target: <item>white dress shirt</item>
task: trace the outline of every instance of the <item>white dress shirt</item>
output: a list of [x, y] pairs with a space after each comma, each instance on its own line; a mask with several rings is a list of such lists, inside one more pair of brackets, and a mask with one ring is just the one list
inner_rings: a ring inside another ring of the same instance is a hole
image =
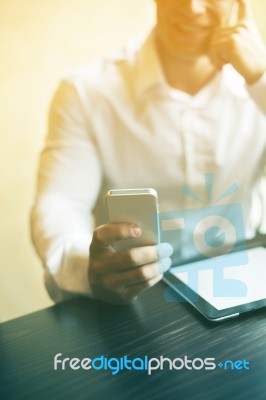
[[[56, 301], [62, 299], [66, 293], [90, 294], [88, 271], [89, 247], [94, 226], [107, 222], [105, 206], [105, 193], [108, 189], [152, 187], [158, 191], [161, 212], [204, 207], [199, 202], [183, 193], [181, 188], [188, 187], [202, 199], [205, 205], [210, 205], [224, 193], [233, 184], [237, 184], [239, 190], [221, 200], [219, 204], [239, 203], [243, 209], [246, 234], [251, 237], [254, 233], [254, 223], [251, 217], [252, 195], [264, 172], [266, 156], [266, 74], [255, 84], [247, 88], [243, 79], [229, 64], [208, 84], [194, 96], [169, 87], [163, 77], [152, 35], [139, 47], [130, 47], [116, 57], [105, 59], [77, 70], [61, 82], [52, 103], [46, 144], [41, 156], [36, 199], [32, 213], [32, 232], [34, 243], [45, 267], [46, 284], [51, 295]], [[207, 195], [205, 182], [206, 174], [213, 174], [213, 184], [211, 200]]]

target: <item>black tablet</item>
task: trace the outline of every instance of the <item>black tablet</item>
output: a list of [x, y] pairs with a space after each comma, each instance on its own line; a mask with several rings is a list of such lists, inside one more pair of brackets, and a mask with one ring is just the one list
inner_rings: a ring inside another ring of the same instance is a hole
[[[164, 281], [171, 287], [165, 288], [165, 300], [181, 302], [187, 301], [209, 320], [214, 321], [221, 321], [229, 318], [236, 317], [245, 312], [261, 308], [266, 306], [266, 247], [259, 246], [235, 252], [230, 254], [197, 261], [173, 267], [164, 275]], [[173, 296], [172, 288], [179, 295]]]

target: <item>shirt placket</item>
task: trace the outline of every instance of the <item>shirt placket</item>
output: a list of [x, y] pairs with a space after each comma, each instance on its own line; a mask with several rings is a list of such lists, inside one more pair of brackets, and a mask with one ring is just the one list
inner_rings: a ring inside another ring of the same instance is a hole
[[[184, 179], [185, 185], [205, 203], [207, 202], [206, 174], [213, 173], [214, 171], [213, 137], [213, 136], [208, 125], [201, 122], [201, 117], [200, 110], [196, 110], [191, 108], [185, 108], [181, 111], [180, 126], [183, 143], [185, 166], [184, 175], [185, 173]], [[186, 209], [190, 208], [199, 207], [201, 203], [189, 196], [185, 196], [184, 201], [185, 207]]]

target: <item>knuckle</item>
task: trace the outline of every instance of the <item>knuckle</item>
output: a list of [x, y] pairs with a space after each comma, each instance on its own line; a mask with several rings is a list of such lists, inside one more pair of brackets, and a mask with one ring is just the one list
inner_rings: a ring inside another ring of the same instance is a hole
[[139, 268], [138, 268], [136, 272], [137, 278], [138, 280], [145, 281], [149, 279], [150, 277], [150, 273], [149, 268], [141, 267]]
[[145, 285], [145, 289], [148, 289], [152, 287], [160, 281], [162, 277], [162, 275], [160, 275], [160, 276], [154, 279], [152, 279], [148, 280], [143, 283]]
[[93, 233], [93, 241], [101, 242], [102, 240], [102, 233], [103, 225], [100, 226], [97, 227], [97, 229], [96, 227]]
[[139, 265], [139, 258], [137, 249], [129, 249], [125, 254], [125, 262], [129, 264], [130, 265], [135, 266]]
[[151, 288], [153, 285], [151, 280], [146, 280], [148, 281], [143, 282], [143, 290]]
[[232, 34], [232, 38], [230, 42], [230, 45], [232, 50], [236, 50], [239, 46], [241, 42], [241, 36], [240, 32], [236, 32]]
[[130, 225], [123, 223], [124, 224], [119, 224], [119, 232], [121, 239], [125, 239], [131, 237], [131, 234]]

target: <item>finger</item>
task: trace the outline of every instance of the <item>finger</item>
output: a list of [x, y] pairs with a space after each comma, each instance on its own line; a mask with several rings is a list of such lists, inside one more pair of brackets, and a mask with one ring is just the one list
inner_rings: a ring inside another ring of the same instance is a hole
[[244, 27], [247, 28], [247, 26], [242, 24], [239, 24], [233, 27], [229, 27], [215, 30], [213, 33], [212, 37], [212, 41], [216, 38], [222, 37], [226, 37], [230, 38], [232, 34], [242, 32]]
[[250, 0], [238, 0], [238, 23], [251, 19], [252, 15]]
[[112, 254], [107, 254], [99, 255], [93, 263], [93, 267], [95, 272], [102, 275], [116, 273], [121, 273], [121, 271], [129, 270], [130, 269], [157, 261], [157, 257], [156, 246], [146, 246], [144, 247], [135, 248], [122, 252], [116, 252]]
[[94, 269], [96, 273], [102, 274], [114, 272], [119, 272], [125, 270], [131, 269], [135, 267], [141, 266], [155, 262], [160, 259], [171, 256], [173, 252], [173, 249], [171, 245], [167, 243], [162, 243], [155, 246], [147, 246], [135, 248], [130, 249], [123, 252], [119, 252], [111, 254], [105, 254], [98, 256], [96, 260], [94, 260]]
[[131, 268], [130, 270], [126, 270], [118, 272], [111, 274], [107, 274], [102, 277], [102, 282], [104, 286], [111, 290], [116, 290], [122, 287], [130, 285], [148, 281], [154, 279], [165, 272], [169, 269], [172, 263], [171, 262], [171, 258], [167, 257], [154, 263], [149, 264], [139, 267]]
[[227, 43], [231, 41], [232, 35], [235, 33], [231, 34], [225, 33], [220, 33], [218, 34], [213, 36], [212, 39], [211, 43], [211, 47], [210, 51], [216, 50], [215, 49], [215, 47], [220, 45], [221, 44]]
[[104, 246], [112, 244], [114, 241], [132, 238], [135, 238], [141, 236], [141, 229], [137, 225], [125, 223], [107, 223], [109, 224], [102, 225], [96, 228], [93, 235], [92, 241], [95, 246]]
[[226, 41], [230, 42], [235, 35], [249, 35], [248, 29], [249, 29], [248, 25], [245, 23], [239, 23], [239, 24], [233, 27], [229, 27], [215, 30], [213, 33], [211, 40], [211, 46], [212, 46], [221, 41]]
[[156, 284], [162, 279], [162, 275], [159, 275], [159, 276], [155, 278], [148, 281], [147, 281], [133, 285], [132, 285], [125, 287], [121, 293], [121, 297], [125, 300], [131, 300], [135, 299], [137, 295], [146, 290], [150, 288]]

